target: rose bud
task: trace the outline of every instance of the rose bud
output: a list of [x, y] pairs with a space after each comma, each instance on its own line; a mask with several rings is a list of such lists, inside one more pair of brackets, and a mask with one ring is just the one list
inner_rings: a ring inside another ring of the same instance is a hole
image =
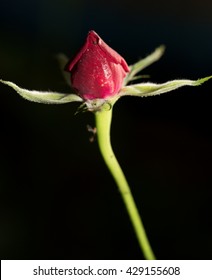
[[107, 99], [115, 95], [119, 92], [123, 85], [123, 81], [126, 75], [130, 70], [125, 60], [115, 51], [106, 44], [94, 31], [90, 31], [86, 39], [85, 43], [77, 55], [72, 59], [74, 60], [69, 61], [65, 69], [66, 71], [71, 72], [71, 82], [72, 86], [77, 92], [84, 100], [99, 99]]

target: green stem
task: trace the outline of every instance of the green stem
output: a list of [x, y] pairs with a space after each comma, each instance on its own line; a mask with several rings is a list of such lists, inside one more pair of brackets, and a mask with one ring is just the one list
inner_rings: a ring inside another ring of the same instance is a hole
[[111, 146], [110, 135], [110, 129], [112, 117], [112, 108], [111, 110], [99, 111], [95, 113], [96, 119], [97, 136], [98, 140], [99, 147], [106, 164], [108, 167], [118, 187], [121, 194], [133, 226], [141, 249], [145, 258], [149, 260], [154, 260], [155, 258], [154, 254], [152, 250], [149, 242], [141, 219], [137, 208], [128, 184], [124, 174], [115, 156]]

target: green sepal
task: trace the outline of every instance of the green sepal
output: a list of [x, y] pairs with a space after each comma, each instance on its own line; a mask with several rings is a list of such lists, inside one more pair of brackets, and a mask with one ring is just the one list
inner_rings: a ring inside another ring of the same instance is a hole
[[24, 89], [18, 86], [14, 83], [9, 81], [5, 81], [0, 79], [0, 82], [7, 85], [15, 90], [19, 95], [28, 100], [34, 102], [42, 103], [47, 104], [62, 104], [72, 102], [82, 102], [83, 100], [82, 98], [75, 94], [62, 93], [46, 91], [42, 91], [30, 90]]
[[212, 78], [212, 76], [207, 77], [196, 80], [175, 80], [160, 84], [148, 83], [141, 83], [123, 87], [120, 92], [120, 96], [138, 96], [143, 97], [159, 95], [163, 93], [169, 92], [184, 86], [198, 86], [202, 84]]
[[61, 72], [66, 83], [71, 87], [71, 84], [70, 73], [69, 73], [65, 71], [64, 70], [65, 66], [68, 62], [69, 61], [68, 57], [64, 54], [62, 53], [58, 53], [60, 54], [56, 55], [56, 58], [60, 68]]
[[163, 54], [165, 50], [165, 46], [163, 45], [162, 45], [157, 48], [156, 48], [154, 52], [149, 55], [145, 58], [138, 61], [138, 62], [134, 64], [129, 66], [130, 70], [129, 74], [126, 77], [124, 83], [124, 85], [126, 85], [131, 81], [135, 79], [135, 75], [139, 72], [153, 63], [160, 59]]

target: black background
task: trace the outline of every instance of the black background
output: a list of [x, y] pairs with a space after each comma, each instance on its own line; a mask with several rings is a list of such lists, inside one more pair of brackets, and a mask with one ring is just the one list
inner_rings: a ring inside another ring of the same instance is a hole
[[[1, 258], [20, 259], [142, 259], [136, 239], [116, 186], [105, 166], [98, 150], [97, 143], [90, 143], [86, 125], [94, 125], [93, 115], [89, 113], [73, 116], [79, 104], [71, 104], [54, 106], [31, 103], [22, 99], [12, 89], [0, 84], [0, 124], [0, 254]], [[75, 54], [84, 41], [88, 31], [93, 29], [130, 64], [147, 55], [163, 42], [167, 48], [164, 57], [158, 62], [145, 70], [143, 74], [150, 74], [152, 82], [163, 82], [177, 78], [197, 79], [212, 74], [212, 2], [208, 0], [160, 1], [110, 1], [62, 0], [58, 1], [42, 0], [33, 1], [19, 0], [14, 1], [0, 0], [0, 78], [13, 81], [24, 88], [41, 90], [70, 91], [63, 79], [54, 56], [61, 52], [70, 57]], [[211, 223], [212, 197], [212, 177], [211, 172], [212, 152], [211, 106], [212, 81], [199, 87], [186, 87], [172, 93], [143, 99], [128, 97], [122, 99], [115, 105], [112, 129], [112, 138], [113, 146], [129, 182], [156, 256], [160, 259], [212, 259], [212, 227]]]

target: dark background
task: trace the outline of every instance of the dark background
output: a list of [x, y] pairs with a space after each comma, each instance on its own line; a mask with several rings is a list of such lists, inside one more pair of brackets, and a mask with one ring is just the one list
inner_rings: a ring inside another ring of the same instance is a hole
[[[90, 143], [86, 125], [94, 125], [93, 115], [89, 113], [73, 116], [79, 104], [71, 104], [54, 106], [31, 103], [22, 99], [12, 89], [0, 84], [0, 124], [0, 258], [21, 259], [142, 259], [136, 239], [116, 186], [105, 166], [98, 150], [97, 143]], [[14, 1], [0, 0], [0, 78], [10, 80], [25, 88], [31, 89], [69, 92], [69, 87], [65, 84], [54, 56], [61, 52], [71, 57], [83, 43], [89, 30], [94, 29], [109, 45], [120, 53], [131, 64], [150, 53], [162, 42], [167, 47], [165, 55], [160, 61], [145, 70], [143, 74], [150, 74], [152, 82], [163, 82], [177, 78], [197, 79], [212, 74], [212, 2], [208, 0], [160, 1], [128, 1], [42, 0], [33, 1], [19, 0]], [[211, 111], [212, 81], [200, 87], [186, 87], [172, 93], [142, 99], [129, 97], [123, 98], [115, 105], [112, 132], [113, 146], [130, 184], [155, 254], [160, 259], [212, 259], [212, 227], [211, 223], [212, 197], [212, 144]]]

